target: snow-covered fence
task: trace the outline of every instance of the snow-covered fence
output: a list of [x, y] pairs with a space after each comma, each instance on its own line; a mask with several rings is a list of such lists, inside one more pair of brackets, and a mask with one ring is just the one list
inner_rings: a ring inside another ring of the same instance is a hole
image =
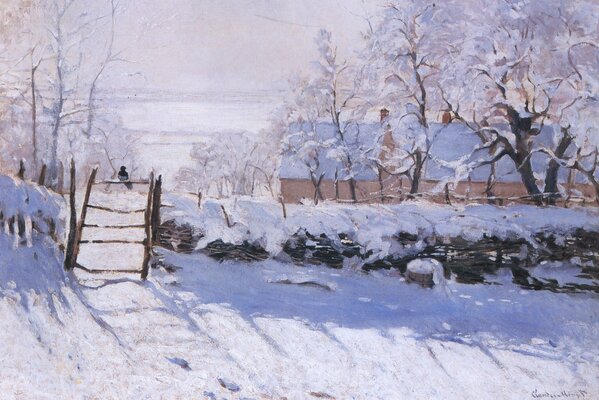
[[5, 233], [15, 235], [15, 244], [24, 243], [31, 244], [32, 230], [48, 235], [56, 241], [61, 241], [63, 230], [63, 225], [60, 220], [60, 216], [63, 200], [61, 196], [40, 185], [30, 183], [18, 178], [0, 175], [0, 222]]

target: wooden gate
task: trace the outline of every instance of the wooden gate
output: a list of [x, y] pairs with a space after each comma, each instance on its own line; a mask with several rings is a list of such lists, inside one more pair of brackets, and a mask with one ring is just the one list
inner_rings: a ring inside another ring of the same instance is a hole
[[[139, 273], [142, 279], [147, 279], [152, 253], [152, 245], [157, 235], [157, 230], [160, 223], [160, 214], [162, 179], [161, 175], [156, 180], [153, 171], [147, 180], [131, 181], [124, 182], [116, 181], [95, 181], [98, 168], [93, 169], [88, 179], [84, 196], [79, 220], [77, 222], [75, 207], [75, 167], [71, 162], [70, 225], [70, 230], [67, 242], [67, 249], [65, 257], [65, 269], [77, 268], [90, 273]], [[135, 244], [144, 246], [140, 269], [135, 270], [114, 268], [110, 269], [95, 269], [91, 266], [81, 265], [78, 261], [81, 245], [87, 244]], [[89, 202], [94, 185], [147, 185], [148, 189], [145, 208], [128, 210], [116, 209], [104, 204], [94, 204]], [[117, 224], [113, 225], [87, 224], [86, 220], [89, 208], [115, 214], [143, 214], [143, 220], [135, 224]], [[144, 229], [145, 235], [144, 240], [104, 239], [86, 240], [82, 239], [85, 228], [101, 228], [107, 231], [128, 229], [135, 228]]]

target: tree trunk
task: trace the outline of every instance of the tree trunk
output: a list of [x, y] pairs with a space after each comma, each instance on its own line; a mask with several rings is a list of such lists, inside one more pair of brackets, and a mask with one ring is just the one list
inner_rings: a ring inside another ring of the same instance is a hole
[[56, 74], [57, 88], [56, 86], [57, 98], [56, 102], [53, 106], [53, 116], [54, 120], [52, 124], [51, 139], [51, 147], [50, 158], [48, 168], [48, 174], [49, 184], [51, 188], [55, 188], [58, 171], [58, 146], [59, 134], [61, 126], [63, 109], [65, 100], [65, 92], [63, 71], [64, 55], [63, 53], [62, 30], [61, 24], [62, 14], [56, 23], [56, 40], [57, 44], [56, 57]]
[[495, 163], [491, 163], [491, 169], [488, 177], [486, 186], [485, 193], [487, 197], [488, 204], [496, 204], [496, 199], [494, 199], [495, 195], [493, 188], [495, 186], [496, 178], [496, 168]]
[[530, 148], [529, 137], [536, 134], [532, 128], [532, 119], [529, 117], [521, 117], [519, 113], [513, 107], [508, 107], [507, 111], [507, 115], [511, 131], [514, 135], [516, 140], [516, 147], [510, 149], [510, 157], [514, 162], [521, 177], [521, 179], [528, 193], [537, 205], [542, 205], [542, 194], [537, 185], [532, 166]]
[[542, 205], [542, 194], [537, 186], [533, 171], [531, 162], [530, 157], [526, 157], [526, 160], [520, 165], [519, 171], [522, 181], [527, 191], [528, 195], [530, 195], [535, 203], [538, 205]]
[[48, 175], [49, 187], [55, 188], [57, 183], [58, 169], [58, 135], [60, 123], [58, 120], [52, 132], [52, 138], [51, 147], [50, 158], [48, 166]]
[[318, 202], [318, 200], [324, 200], [320, 187], [320, 185], [324, 176], [324, 174], [319, 175], [321, 176], [317, 180], [313, 172], [311, 170], [310, 174], [310, 178], [315, 190], [314, 199], [316, 205]]
[[[545, 180], [545, 187], [544, 192], [546, 195], [548, 205], [555, 205], [557, 198], [560, 197], [558, 193], [558, 174], [560, 165], [553, 157], [549, 162]], [[562, 128], [563, 135], [554, 153], [557, 158], [562, 158], [573, 140], [566, 128]]]
[[339, 198], [339, 185], [338, 174], [338, 170], [337, 167], [335, 171], [334, 182], [335, 200], [336, 202]]
[[576, 178], [576, 174], [577, 170], [573, 168], [569, 169], [568, 177], [567, 190], [567, 194], [566, 198], [564, 202], [564, 208], [568, 208], [568, 206], [570, 199], [572, 195], [572, 191], [574, 187]]
[[384, 185], [383, 178], [384, 171], [379, 165], [378, 170], [378, 178], [380, 193], [381, 203], [384, 203], [385, 201]]
[[37, 124], [37, 115], [36, 96], [35, 73], [38, 66], [31, 68], [31, 102], [32, 100], [31, 109], [32, 135], [32, 167], [33, 171], [36, 171], [38, 166], [37, 155], [37, 134], [36, 130]]
[[355, 202], [357, 201], [356, 188], [356, 181], [354, 178], [350, 178], [348, 181], [349, 185], [351, 199], [354, 203]]
[[417, 150], [414, 155], [416, 159], [415, 162], [414, 169], [411, 186], [410, 194], [415, 194], [419, 192], [419, 186], [422, 172], [423, 164], [423, 158], [421, 150]]
[[57, 181], [56, 190], [58, 193], [62, 193], [64, 184], [64, 165], [62, 161], [60, 161], [58, 165], [58, 174]]

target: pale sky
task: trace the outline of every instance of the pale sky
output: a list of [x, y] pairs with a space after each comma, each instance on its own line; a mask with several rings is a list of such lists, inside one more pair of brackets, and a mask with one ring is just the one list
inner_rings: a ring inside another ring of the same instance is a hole
[[[307, 70], [316, 56], [314, 37], [321, 27], [331, 30], [342, 57], [350, 57], [361, 44], [361, 33], [369, 28], [363, 17], [377, 12], [376, 0], [155, 0], [132, 0], [118, 20], [117, 47], [127, 46], [125, 56], [136, 63], [113, 67], [111, 79], [119, 79], [110, 86], [195, 91], [220, 91], [274, 90], [283, 88], [288, 77], [294, 72]], [[147, 32], [142, 38], [137, 38], [145, 25]], [[135, 72], [143, 73], [143, 77]]]

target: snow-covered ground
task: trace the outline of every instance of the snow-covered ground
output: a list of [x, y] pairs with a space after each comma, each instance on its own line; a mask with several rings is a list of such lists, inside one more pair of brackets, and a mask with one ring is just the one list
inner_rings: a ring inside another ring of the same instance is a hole
[[[287, 218], [283, 217], [281, 205], [272, 199], [236, 198], [204, 201], [200, 211], [197, 206], [197, 199], [192, 195], [168, 194], [163, 201], [168, 207], [163, 209], [162, 220], [175, 219], [179, 224], [189, 223], [204, 235], [198, 243], [198, 248], [202, 248], [212, 241], [220, 239], [226, 243], [240, 244], [245, 241], [258, 244], [274, 256], [280, 253], [287, 239], [297, 233], [308, 232], [315, 236], [323, 234], [335, 242], [341, 243], [340, 233], [372, 252], [370, 259], [382, 258], [390, 254], [399, 255], [413, 254], [425, 246], [424, 239], [435, 237], [440, 240], [459, 237], [469, 241], [475, 241], [492, 236], [502, 239], [523, 239], [535, 247], [539, 246], [534, 234], [554, 234], [559, 238], [580, 228], [593, 232], [599, 232], [599, 208], [583, 208], [567, 209], [554, 207], [546, 208], [524, 205], [501, 207], [489, 205], [465, 205], [449, 206], [420, 201], [391, 205], [357, 205], [326, 202], [317, 206], [287, 205]], [[396, 237], [399, 232], [417, 235], [420, 241], [409, 246], [401, 246]], [[225, 207], [231, 227], [227, 226], [221, 206]]]
[[[148, 281], [142, 283], [136, 275], [91, 275], [80, 271], [64, 273], [56, 244], [34, 233], [32, 246], [13, 247], [12, 238], [0, 233], [0, 391], [2, 398], [211, 399], [308, 399], [312, 398], [365, 399], [526, 399], [536, 394], [584, 391], [586, 399], [599, 397], [599, 320], [597, 313], [598, 295], [587, 293], [575, 295], [523, 290], [513, 284], [510, 272], [502, 270], [492, 279], [500, 285], [465, 285], [450, 280], [429, 289], [408, 283], [395, 271], [365, 273], [349, 268], [337, 270], [321, 266], [299, 266], [270, 259], [255, 263], [218, 262], [200, 253], [184, 255], [157, 248], [165, 263], [177, 267], [172, 274], [160, 267], [152, 270]], [[522, 212], [519, 226], [513, 219], [500, 226], [519, 231], [524, 227], [596, 226], [592, 211], [559, 211], [550, 220], [524, 208], [500, 209], [494, 215], [485, 207], [457, 211], [433, 205], [425, 218], [451, 225], [453, 213], [466, 215], [459, 220], [477, 221], [472, 212], [490, 222]], [[312, 222], [303, 215], [302, 224], [314, 223], [329, 228], [329, 222], [339, 221], [339, 231], [345, 231], [349, 218], [366, 227], [364, 221], [343, 210], [351, 206], [334, 206], [323, 208], [306, 207], [304, 212], [318, 215]], [[392, 231], [394, 208], [376, 206], [377, 224]], [[290, 207], [287, 223], [265, 219], [251, 228], [272, 232], [271, 223], [290, 224], [294, 217], [300, 221], [300, 207]], [[560, 263], [550, 263], [537, 267], [561, 276], [565, 273]], [[225, 203], [235, 224], [231, 231], [244, 222], [234, 205]], [[171, 213], [193, 214], [179, 205]], [[588, 216], [573, 223], [572, 215]], [[419, 205], [406, 205], [407, 209], [416, 212]], [[273, 218], [280, 209], [272, 207]]]
[[[523, 291], [511, 284], [511, 275], [498, 277], [503, 285], [464, 285], [451, 282], [430, 290], [406, 283], [397, 276], [374, 273], [367, 275], [308, 266], [300, 268], [270, 260], [256, 264], [218, 263], [202, 255], [182, 255], [166, 252], [167, 261], [182, 268], [174, 274], [155, 269], [145, 284], [133, 276], [64, 275], [52, 247], [37, 241], [33, 248], [20, 247], [1, 259], [0, 339], [1, 349], [0, 390], [6, 398], [280, 398], [300, 399], [328, 395], [339, 399], [352, 398], [375, 399], [412, 398], [474, 399], [529, 398], [534, 389], [551, 392], [583, 389], [592, 396], [599, 394], [599, 370], [597, 296]], [[2, 235], [0, 241], [3, 250], [12, 244]], [[222, 387], [219, 378], [233, 389], [239, 385], [238, 393]]]

